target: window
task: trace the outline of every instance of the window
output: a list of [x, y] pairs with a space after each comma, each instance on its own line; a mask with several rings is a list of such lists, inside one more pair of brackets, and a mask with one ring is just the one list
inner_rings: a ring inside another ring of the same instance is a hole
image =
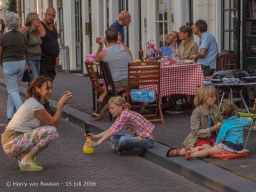
[[123, 10], [127, 10], [128, 12], [128, 1], [126, 0], [119, 0], [119, 12], [121, 12]]
[[44, 17], [44, 12], [43, 9], [44, 11], [43, 7], [44, 8], [43, 4], [43, 0], [41, 0], [40, 14], [39, 16], [42, 20]]
[[37, 4], [37, 0], [34, 0], [34, 11], [32, 11], [38, 13], [37, 7], [38, 8]]
[[239, 19], [240, 21], [240, 15], [237, 14], [240, 13], [241, 4], [241, 0], [224, 0], [226, 1], [222, 1], [222, 22], [223, 20], [222, 27], [222, 43], [221, 48], [223, 52], [237, 52], [238, 57], [240, 54], [240, 28], [240, 24]]
[[49, 6], [47, 7], [53, 7], [53, 0], [48, 0], [48, 4]]
[[169, 17], [170, 17], [168, 13], [169, 6], [169, 2], [168, 0], [164, 0], [162, 1], [158, 1], [158, 9], [157, 7], [158, 12], [157, 17], [155, 23], [156, 21], [156, 29], [158, 29], [158, 31], [156, 33], [159, 38], [159, 39], [156, 40], [157, 46], [158, 47], [163, 47], [161, 46], [166, 45], [166, 37], [168, 33], [169, 26], [170, 20], [169, 22]]
[[108, 29], [110, 24], [109, 23], [109, 0], [107, 0], [106, 4], [107, 12], [106, 10], [107, 17], [106, 15], [107, 20], [106, 18], [107, 22], [107, 27]]
[[59, 31], [61, 28], [62, 30], [60, 38], [60, 45], [63, 46], [64, 46], [64, 26], [63, 22], [64, 24], [63, 19], [63, 6], [62, 8], [63, 3], [62, 0], [57, 0], [58, 10], [59, 19], [57, 27]]
[[[124, 10], [129, 11], [128, 8], [128, 0], [119, 0], [119, 13]], [[124, 28], [124, 34], [125, 38], [124, 40], [125, 44], [129, 47], [129, 35], [128, 30], [129, 32], [129, 26], [128, 26]]]

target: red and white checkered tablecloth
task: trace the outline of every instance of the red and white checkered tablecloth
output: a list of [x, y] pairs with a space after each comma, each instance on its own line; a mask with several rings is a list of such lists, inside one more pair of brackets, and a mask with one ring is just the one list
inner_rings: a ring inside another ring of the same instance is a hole
[[[203, 84], [204, 78], [203, 72], [200, 64], [181, 64], [175, 65], [176, 64], [169, 66], [161, 66], [160, 83], [160, 97], [168, 96], [171, 95], [175, 94], [190, 95], [195, 95], [197, 91], [199, 86]], [[147, 86], [140, 86], [140, 89], [153, 89], [153, 91], [156, 87], [149, 85]]]

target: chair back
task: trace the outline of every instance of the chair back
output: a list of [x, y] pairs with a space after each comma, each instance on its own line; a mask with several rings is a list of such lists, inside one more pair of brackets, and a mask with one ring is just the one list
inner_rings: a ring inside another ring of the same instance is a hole
[[135, 87], [139, 87], [139, 85], [143, 85], [152, 89], [156, 92], [156, 94], [160, 93], [160, 62], [150, 61], [146, 61], [148, 62], [132, 62], [128, 64], [128, 91]]
[[101, 68], [99, 64], [95, 65], [94, 64], [95, 70], [95, 72], [99, 80], [100, 79], [104, 79], [103, 76], [103, 74]]
[[237, 69], [237, 55], [235, 53], [231, 53], [227, 52], [228, 53], [222, 53], [217, 55], [216, 63], [217, 61], [216, 67], [216, 71], [226, 70], [233, 69]]
[[85, 66], [89, 77], [91, 81], [93, 87], [95, 91], [96, 91], [101, 94], [105, 91], [103, 90], [101, 85], [100, 85], [98, 77], [94, 70], [93, 64], [90, 62], [85, 62]]
[[[130, 101], [130, 96], [127, 97], [127, 102], [131, 104], [131, 108], [139, 109], [144, 108], [149, 108], [149, 114], [144, 114], [142, 115], [150, 120], [148, 121], [160, 121], [164, 124], [164, 120], [161, 107], [160, 104], [160, 95], [159, 97], [160, 89], [160, 62], [152, 61], [145, 61], [147, 62], [141, 61], [143, 62], [134, 62], [128, 63], [128, 92], [129, 94], [132, 88], [140, 89], [141, 84], [143, 87], [143, 89], [150, 89], [155, 91], [156, 95], [155, 103], [147, 103], [143, 102], [140, 104], [135, 103], [137, 102]], [[160, 114], [160, 118], [157, 118], [158, 113]], [[152, 108], [155, 108], [155, 112], [153, 112]]]
[[101, 69], [103, 76], [105, 82], [106, 88], [108, 95], [113, 96], [115, 96], [116, 92], [115, 94], [115, 87], [112, 77], [108, 62], [103, 62], [103, 60], [100, 64]]

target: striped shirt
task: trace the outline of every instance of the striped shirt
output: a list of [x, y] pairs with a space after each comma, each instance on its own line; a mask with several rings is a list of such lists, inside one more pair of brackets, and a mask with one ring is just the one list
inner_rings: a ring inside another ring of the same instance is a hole
[[120, 129], [121, 130], [123, 128], [133, 133], [134, 135], [139, 136], [144, 138], [150, 136], [152, 132], [155, 127], [153, 124], [146, 119], [140, 114], [136, 112], [126, 109], [125, 110], [124, 109], [120, 115], [119, 115], [114, 123], [108, 130], [112, 135], [116, 135]]

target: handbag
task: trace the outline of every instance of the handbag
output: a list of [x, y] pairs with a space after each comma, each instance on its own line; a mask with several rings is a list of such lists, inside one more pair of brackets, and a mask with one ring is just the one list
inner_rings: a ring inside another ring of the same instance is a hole
[[31, 70], [25, 70], [23, 75], [22, 80], [24, 82], [29, 82], [30, 80], [30, 78]]

